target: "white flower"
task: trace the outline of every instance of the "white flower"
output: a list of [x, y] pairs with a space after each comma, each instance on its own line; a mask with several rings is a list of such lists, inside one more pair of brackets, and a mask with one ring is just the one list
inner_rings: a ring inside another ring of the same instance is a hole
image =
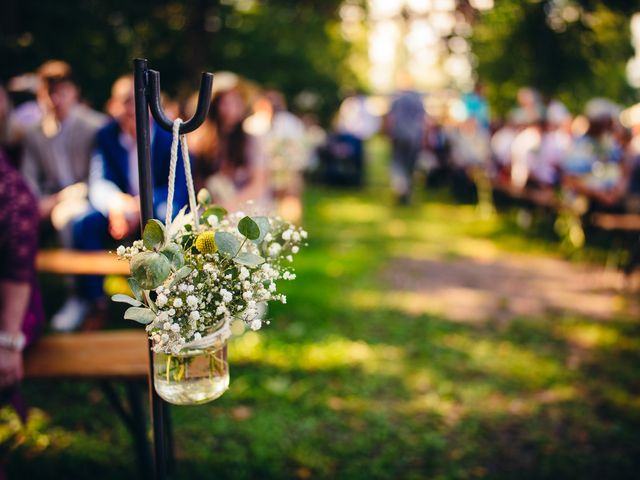
[[186, 299], [187, 305], [192, 308], [196, 308], [198, 305], [198, 299], [197, 297], [193, 295], [189, 295]]
[[156, 299], [156, 305], [161, 308], [161, 307], [165, 306], [168, 300], [168, 298], [163, 294], [159, 294]]
[[181, 298], [179, 297], [178, 297], [173, 300], [173, 305], [175, 308], [179, 308], [183, 306], [183, 302]]
[[275, 283], [272, 282], [270, 283], [268, 288], [270, 292], [275, 292], [277, 288]]
[[289, 262], [293, 262], [293, 259], [292, 255], [287, 255], [286, 258]]
[[221, 305], [219, 306], [218, 306], [215, 313], [216, 313], [217, 316], [225, 314], [227, 311], [227, 310], [226, 306], [222, 305]]
[[132, 247], [130, 251], [131, 255], [135, 255], [139, 253], [139, 249], [137, 248]]
[[221, 295], [224, 302], [227, 303], [231, 302], [233, 298], [233, 295], [227, 290], [223, 288], [220, 291], [220, 295]]
[[171, 331], [176, 332], [176, 333], [180, 331], [180, 326], [178, 324], [174, 323], [173, 323], [170, 328], [171, 328]]
[[261, 319], [257, 318], [253, 320], [252, 319], [250, 326], [251, 329], [255, 331], [260, 329], [262, 325], [262, 323]]
[[165, 322], [163, 326], [163, 329], [168, 331], [169, 330], [171, 329], [171, 323], [169, 322]]
[[293, 241], [295, 242], [299, 242], [301, 239], [301, 237], [299, 233], [297, 232], [293, 232], [292, 237]]
[[210, 226], [214, 227], [218, 225], [218, 220], [217, 216], [213, 215], [211, 215], [207, 217], [207, 222]]
[[194, 285], [189, 285], [187, 288], [187, 292], [193, 292], [195, 288]]
[[253, 297], [253, 295], [251, 291], [245, 291], [242, 296], [243, 296], [243, 299], [248, 301], [249, 300]]
[[308, 232], [304, 230], [301, 230], [300, 233], [301, 237], [305, 239], [307, 239], [308, 235]]
[[274, 257], [278, 256], [282, 249], [282, 246], [278, 243], [276, 242], [271, 244], [268, 248], [268, 252], [269, 256]]
[[187, 285], [183, 283], [179, 285], [178, 288], [179, 291], [183, 292], [187, 290]]
[[[202, 337], [200, 333], [198, 332], [197, 331], [194, 335], [194, 340], [199, 341]], [[215, 218], [217, 218], [216, 216]]]
[[281, 303], [286, 304], [287, 302], [287, 297], [285, 295], [281, 295], [280, 299]]
[[212, 264], [208, 263], [207, 263], [203, 265], [203, 270], [208, 273], [212, 273], [214, 271], [214, 267]]
[[249, 270], [244, 267], [241, 267], [239, 275], [239, 279], [242, 280], [244, 280], [248, 278], [250, 274]]
[[273, 240], [273, 235], [272, 237], [271, 233], [267, 233], [264, 238], [264, 241], [269, 242], [272, 240]]
[[167, 312], [169, 316], [174, 316], [176, 312], [177, 311], [173, 308], [170, 308]]
[[200, 319], [200, 312], [196, 310], [195, 310], [191, 312], [189, 316], [190, 320], [196, 321]]
[[299, 251], [299, 247], [297, 246], [293, 246], [292, 248], [292, 252], [293, 254], [297, 254]]
[[288, 241], [291, 239], [292, 235], [292, 231], [291, 230], [287, 230], [282, 233], [282, 238], [283, 240]]
[[122, 256], [124, 255], [126, 250], [124, 246], [120, 245], [117, 249], [116, 252], [118, 256]]

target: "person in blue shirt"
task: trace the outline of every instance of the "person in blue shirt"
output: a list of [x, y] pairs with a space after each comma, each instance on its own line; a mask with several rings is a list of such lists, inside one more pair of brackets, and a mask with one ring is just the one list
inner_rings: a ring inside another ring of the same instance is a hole
[[[118, 78], [112, 89], [112, 95], [107, 107], [114, 119], [97, 132], [95, 152], [91, 160], [89, 179], [89, 200], [93, 209], [73, 224], [73, 248], [80, 250], [103, 250], [139, 236], [140, 231], [139, 193], [133, 81], [131, 76]], [[151, 150], [154, 216], [164, 220], [167, 206], [168, 180], [172, 134], [152, 124]], [[70, 298], [66, 306], [66, 322], [58, 322], [58, 330], [74, 330], [80, 326], [91, 304], [103, 297], [103, 277], [89, 276], [80, 281], [78, 296]], [[182, 161], [179, 157], [177, 167], [173, 211], [177, 213], [187, 202], [187, 191]]]

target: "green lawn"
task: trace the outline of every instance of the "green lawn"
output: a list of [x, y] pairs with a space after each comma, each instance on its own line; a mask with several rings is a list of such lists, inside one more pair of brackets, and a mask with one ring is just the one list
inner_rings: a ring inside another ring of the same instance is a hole
[[[177, 453], [177, 478], [251, 479], [255, 478], [436, 479], [494, 478], [498, 479], [637, 478], [640, 465], [640, 329], [637, 320], [623, 317], [605, 322], [560, 313], [506, 322], [455, 322], [439, 315], [413, 313], [391, 296], [379, 273], [395, 255], [422, 258], [464, 258], [470, 255], [524, 252], [528, 255], [554, 255], [558, 244], [542, 235], [525, 235], [505, 216], [482, 220], [472, 206], [455, 206], [443, 193], [421, 194], [413, 208], [396, 209], [384, 184], [384, 144], [374, 143], [370, 187], [364, 191], [337, 191], [310, 186], [305, 197], [305, 224], [310, 234], [310, 246], [299, 255], [298, 279], [287, 286], [288, 304], [271, 309], [272, 325], [258, 334], [249, 332], [230, 345], [231, 389], [216, 402], [201, 407], [173, 408]], [[130, 440], [96, 385], [58, 382], [26, 382], [25, 393], [34, 410], [27, 431], [16, 434], [12, 423], [0, 428], [0, 444], [5, 448], [10, 476], [21, 478], [131, 478], [136, 474]], [[581, 257], [602, 260], [601, 252], [590, 250]], [[11, 422], [9, 411], [2, 410], [2, 416]]]

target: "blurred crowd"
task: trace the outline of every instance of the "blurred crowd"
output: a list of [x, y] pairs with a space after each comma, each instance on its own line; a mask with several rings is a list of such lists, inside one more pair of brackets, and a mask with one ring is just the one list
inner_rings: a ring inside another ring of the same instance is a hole
[[477, 179], [478, 171], [494, 186], [514, 192], [523, 191], [542, 202], [549, 202], [554, 198], [576, 205], [581, 205], [579, 213], [595, 211], [640, 213], [640, 118], [607, 99], [595, 97], [585, 105], [582, 113], [574, 114], [558, 99], [544, 99], [536, 90], [526, 87], [519, 90], [516, 105], [504, 120], [490, 121], [488, 114], [489, 109], [480, 89], [463, 97], [452, 105], [448, 117], [440, 122], [432, 122], [426, 127], [425, 146], [427, 169], [436, 174], [450, 171], [457, 191], [462, 191]]
[[[0, 285], [4, 289], [5, 283], [20, 285], [29, 293], [22, 297], [1, 292], [3, 298], [21, 299], [14, 309], [15, 318], [22, 319], [21, 310], [39, 318], [43, 316], [36, 296], [34, 262], [38, 248], [42, 246], [81, 250], [106, 250], [140, 236], [139, 191], [133, 77], [125, 75], [114, 81], [109, 100], [102, 111], [95, 110], [85, 102], [70, 65], [54, 59], [42, 65], [37, 72], [16, 77], [0, 88], [0, 192], [4, 200], [0, 207]], [[302, 214], [300, 198], [303, 187], [303, 173], [315, 162], [313, 154], [324, 135], [313, 116], [301, 118], [288, 111], [284, 95], [275, 90], [263, 89], [230, 73], [223, 73], [216, 77], [210, 110], [203, 126], [188, 136], [195, 188], [207, 187], [215, 201], [230, 210], [251, 209], [253, 213], [278, 213], [295, 222]], [[60, 331], [76, 330], [94, 304], [103, 301], [103, 277], [86, 277], [72, 282], [69, 298], [52, 319], [53, 328]], [[151, 139], [154, 207], [156, 218], [165, 218], [171, 135], [152, 123]], [[197, 99], [196, 95], [182, 102], [163, 96], [163, 107], [170, 118], [190, 118]], [[188, 201], [183, 169], [178, 167], [173, 212], [178, 212]], [[1, 332], [21, 327], [0, 325]]]

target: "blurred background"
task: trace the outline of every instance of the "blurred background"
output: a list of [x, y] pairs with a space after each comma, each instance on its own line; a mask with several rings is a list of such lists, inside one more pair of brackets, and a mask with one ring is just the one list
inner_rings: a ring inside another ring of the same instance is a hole
[[[140, 235], [137, 191], [135, 141], [131, 80], [132, 58], [143, 57], [162, 75], [163, 106], [171, 118], [192, 116], [200, 71], [215, 72], [213, 103], [204, 126], [189, 136], [195, 182], [231, 210], [254, 208], [277, 213], [309, 230], [309, 245], [296, 258], [296, 280], [284, 286], [288, 302], [269, 309], [270, 327], [234, 338], [230, 344], [231, 388], [211, 405], [171, 409], [175, 439], [175, 478], [495, 478], [636, 478], [640, 460], [640, 337], [637, 269], [640, 253], [640, 4], [631, 0], [316, 0], [60, 1], [5, 0], [0, 7], [0, 260], [0, 279], [24, 284], [31, 291], [22, 327], [33, 352], [42, 340], [66, 332], [99, 332], [132, 328], [106, 296], [127, 291], [126, 280], [107, 252]], [[117, 381], [111, 390], [90, 379], [43, 379], [27, 367], [19, 403], [3, 393], [0, 411], [0, 466], [9, 478], [78, 478], [90, 471], [95, 478], [134, 478], [141, 473], [130, 433], [109, 401], [129, 392]], [[163, 178], [169, 141], [158, 129], [153, 148]], [[0, 357], [0, 369], [9, 376], [9, 360]], [[13, 294], [3, 286], [0, 293], [6, 305]]]

